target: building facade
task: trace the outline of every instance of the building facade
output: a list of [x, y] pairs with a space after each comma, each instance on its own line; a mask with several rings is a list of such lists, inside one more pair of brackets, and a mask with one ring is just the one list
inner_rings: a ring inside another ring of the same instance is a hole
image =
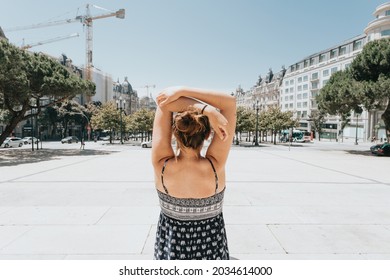
[[[294, 115], [299, 121], [299, 125], [298, 129], [306, 131], [312, 131], [310, 124], [310, 116], [312, 112], [318, 109], [315, 98], [319, 94], [321, 89], [328, 81], [331, 75], [337, 71], [344, 70], [349, 67], [354, 58], [361, 52], [365, 44], [370, 41], [390, 36], [390, 1], [377, 7], [374, 13], [375, 20], [371, 21], [365, 29], [363, 34], [347, 40], [337, 45], [306, 57], [289, 66], [287, 69], [282, 69], [277, 75], [273, 75], [271, 70], [264, 80], [260, 77], [258, 83], [248, 91], [244, 91], [241, 87], [234, 92], [237, 100], [237, 106], [252, 107], [256, 99], [260, 102], [261, 109], [266, 110], [267, 107], [274, 105], [279, 105], [282, 111], [292, 111]], [[341, 121], [338, 116], [328, 116], [325, 123], [322, 138], [337, 139], [341, 136], [347, 138], [355, 138], [366, 141], [374, 137], [385, 139], [386, 135], [383, 122], [380, 117], [383, 112], [379, 111], [363, 111], [363, 114], [354, 115], [352, 111], [351, 122], [344, 129], [341, 134]]]

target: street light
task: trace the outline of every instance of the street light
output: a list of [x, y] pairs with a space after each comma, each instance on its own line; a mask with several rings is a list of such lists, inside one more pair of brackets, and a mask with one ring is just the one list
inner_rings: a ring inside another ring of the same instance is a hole
[[256, 103], [252, 106], [254, 106], [254, 109], [256, 109], [256, 126], [255, 130], [256, 128], [255, 137], [255, 146], [259, 146], [258, 135], [258, 127], [259, 111], [259, 101], [256, 97]]
[[32, 145], [32, 151], [34, 151], [34, 131], [33, 116], [33, 109], [31, 106], [31, 129]]
[[123, 100], [121, 95], [116, 101], [117, 105], [117, 109], [121, 110], [120, 111], [120, 143], [123, 144], [123, 128], [122, 113], [125, 108], [126, 100]]

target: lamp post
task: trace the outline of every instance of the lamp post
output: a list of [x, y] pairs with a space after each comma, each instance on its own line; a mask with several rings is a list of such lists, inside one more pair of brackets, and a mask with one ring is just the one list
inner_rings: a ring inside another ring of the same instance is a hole
[[121, 96], [117, 99], [116, 104], [117, 102], [117, 109], [121, 110], [120, 111], [120, 143], [123, 144], [123, 128], [122, 113], [125, 108], [126, 100], [123, 100]]
[[33, 116], [33, 108], [31, 108], [31, 129], [32, 145], [32, 151], [34, 151], [34, 140], [33, 142], [34, 136], [34, 131]]
[[356, 129], [355, 136], [355, 145], [358, 145], [358, 118], [359, 114], [356, 114], [356, 122], [355, 131]]
[[259, 146], [258, 135], [258, 127], [259, 111], [259, 101], [256, 97], [256, 103], [254, 104], [254, 108], [256, 111], [256, 124], [255, 131], [256, 129], [255, 134], [255, 146]]

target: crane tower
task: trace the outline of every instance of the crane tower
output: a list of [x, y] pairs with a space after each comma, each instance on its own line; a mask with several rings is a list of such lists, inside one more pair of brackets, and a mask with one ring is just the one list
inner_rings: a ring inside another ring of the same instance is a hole
[[90, 12], [90, 6], [108, 11], [108, 10], [102, 8], [94, 5], [86, 4], [86, 11], [85, 15], [77, 16], [74, 18], [43, 23], [6, 29], [7, 33], [8, 32], [31, 29], [41, 28], [51, 26], [59, 25], [76, 22], [79, 22], [86, 26], [86, 54], [85, 75], [85, 79], [92, 81], [92, 74], [93, 44], [93, 20], [116, 16], [115, 17], [123, 20], [125, 17], [125, 9], [120, 9], [115, 12], [110, 12], [95, 16], [92, 16]]

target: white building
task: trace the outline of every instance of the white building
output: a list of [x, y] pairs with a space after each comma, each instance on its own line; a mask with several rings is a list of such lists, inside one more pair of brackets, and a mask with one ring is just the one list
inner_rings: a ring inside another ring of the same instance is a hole
[[[250, 107], [256, 98], [259, 98], [261, 108], [265, 108], [272, 104], [277, 104], [271, 99], [275, 97], [275, 88], [279, 89], [277, 98], [282, 111], [293, 111], [296, 118], [300, 120], [299, 129], [308, 131], [312, 130], [310, 126], [309, 117], [312, 111], [317, 110], [317, 106], [315, 98], [334, 72], [346, 69], [350, 65], [352, 61], [362, 50], [364, 45], [369, 41], [385, 37], [390, 36], [390, 1], [377, 7], [373, 14], [376, 19], [369, 23], [363, 34], [350, 39], [340, 44], [311, 55], [289, 66], [284, 75], [278, 74], [280, 81], [274, 82], [271, 89], [269, 84], [263, 81], [252, 88], [248, 93], [243, 90], [236, 91], [237, 102], [237, 106], [241, 106]], [[385, 129], [380, 117], [383, 112], [377, 111], [370, 112], [364, 111], [361, 115], [355, 116], [352, 111], [351, 123], [344, 128], [343, 136], [347, 138], [351, 138], [355, 139], [356, 135], [358, 139], [366, 141], [373, 136], [378, 136], [378, 138], [386, 138]], [[331, 116], [326, 119], [323, 137], [333, 139], [338, 138], [340, 134], [340, 121], [338, 116]], [[280, 82], [280, 87], [276, 86]]]

